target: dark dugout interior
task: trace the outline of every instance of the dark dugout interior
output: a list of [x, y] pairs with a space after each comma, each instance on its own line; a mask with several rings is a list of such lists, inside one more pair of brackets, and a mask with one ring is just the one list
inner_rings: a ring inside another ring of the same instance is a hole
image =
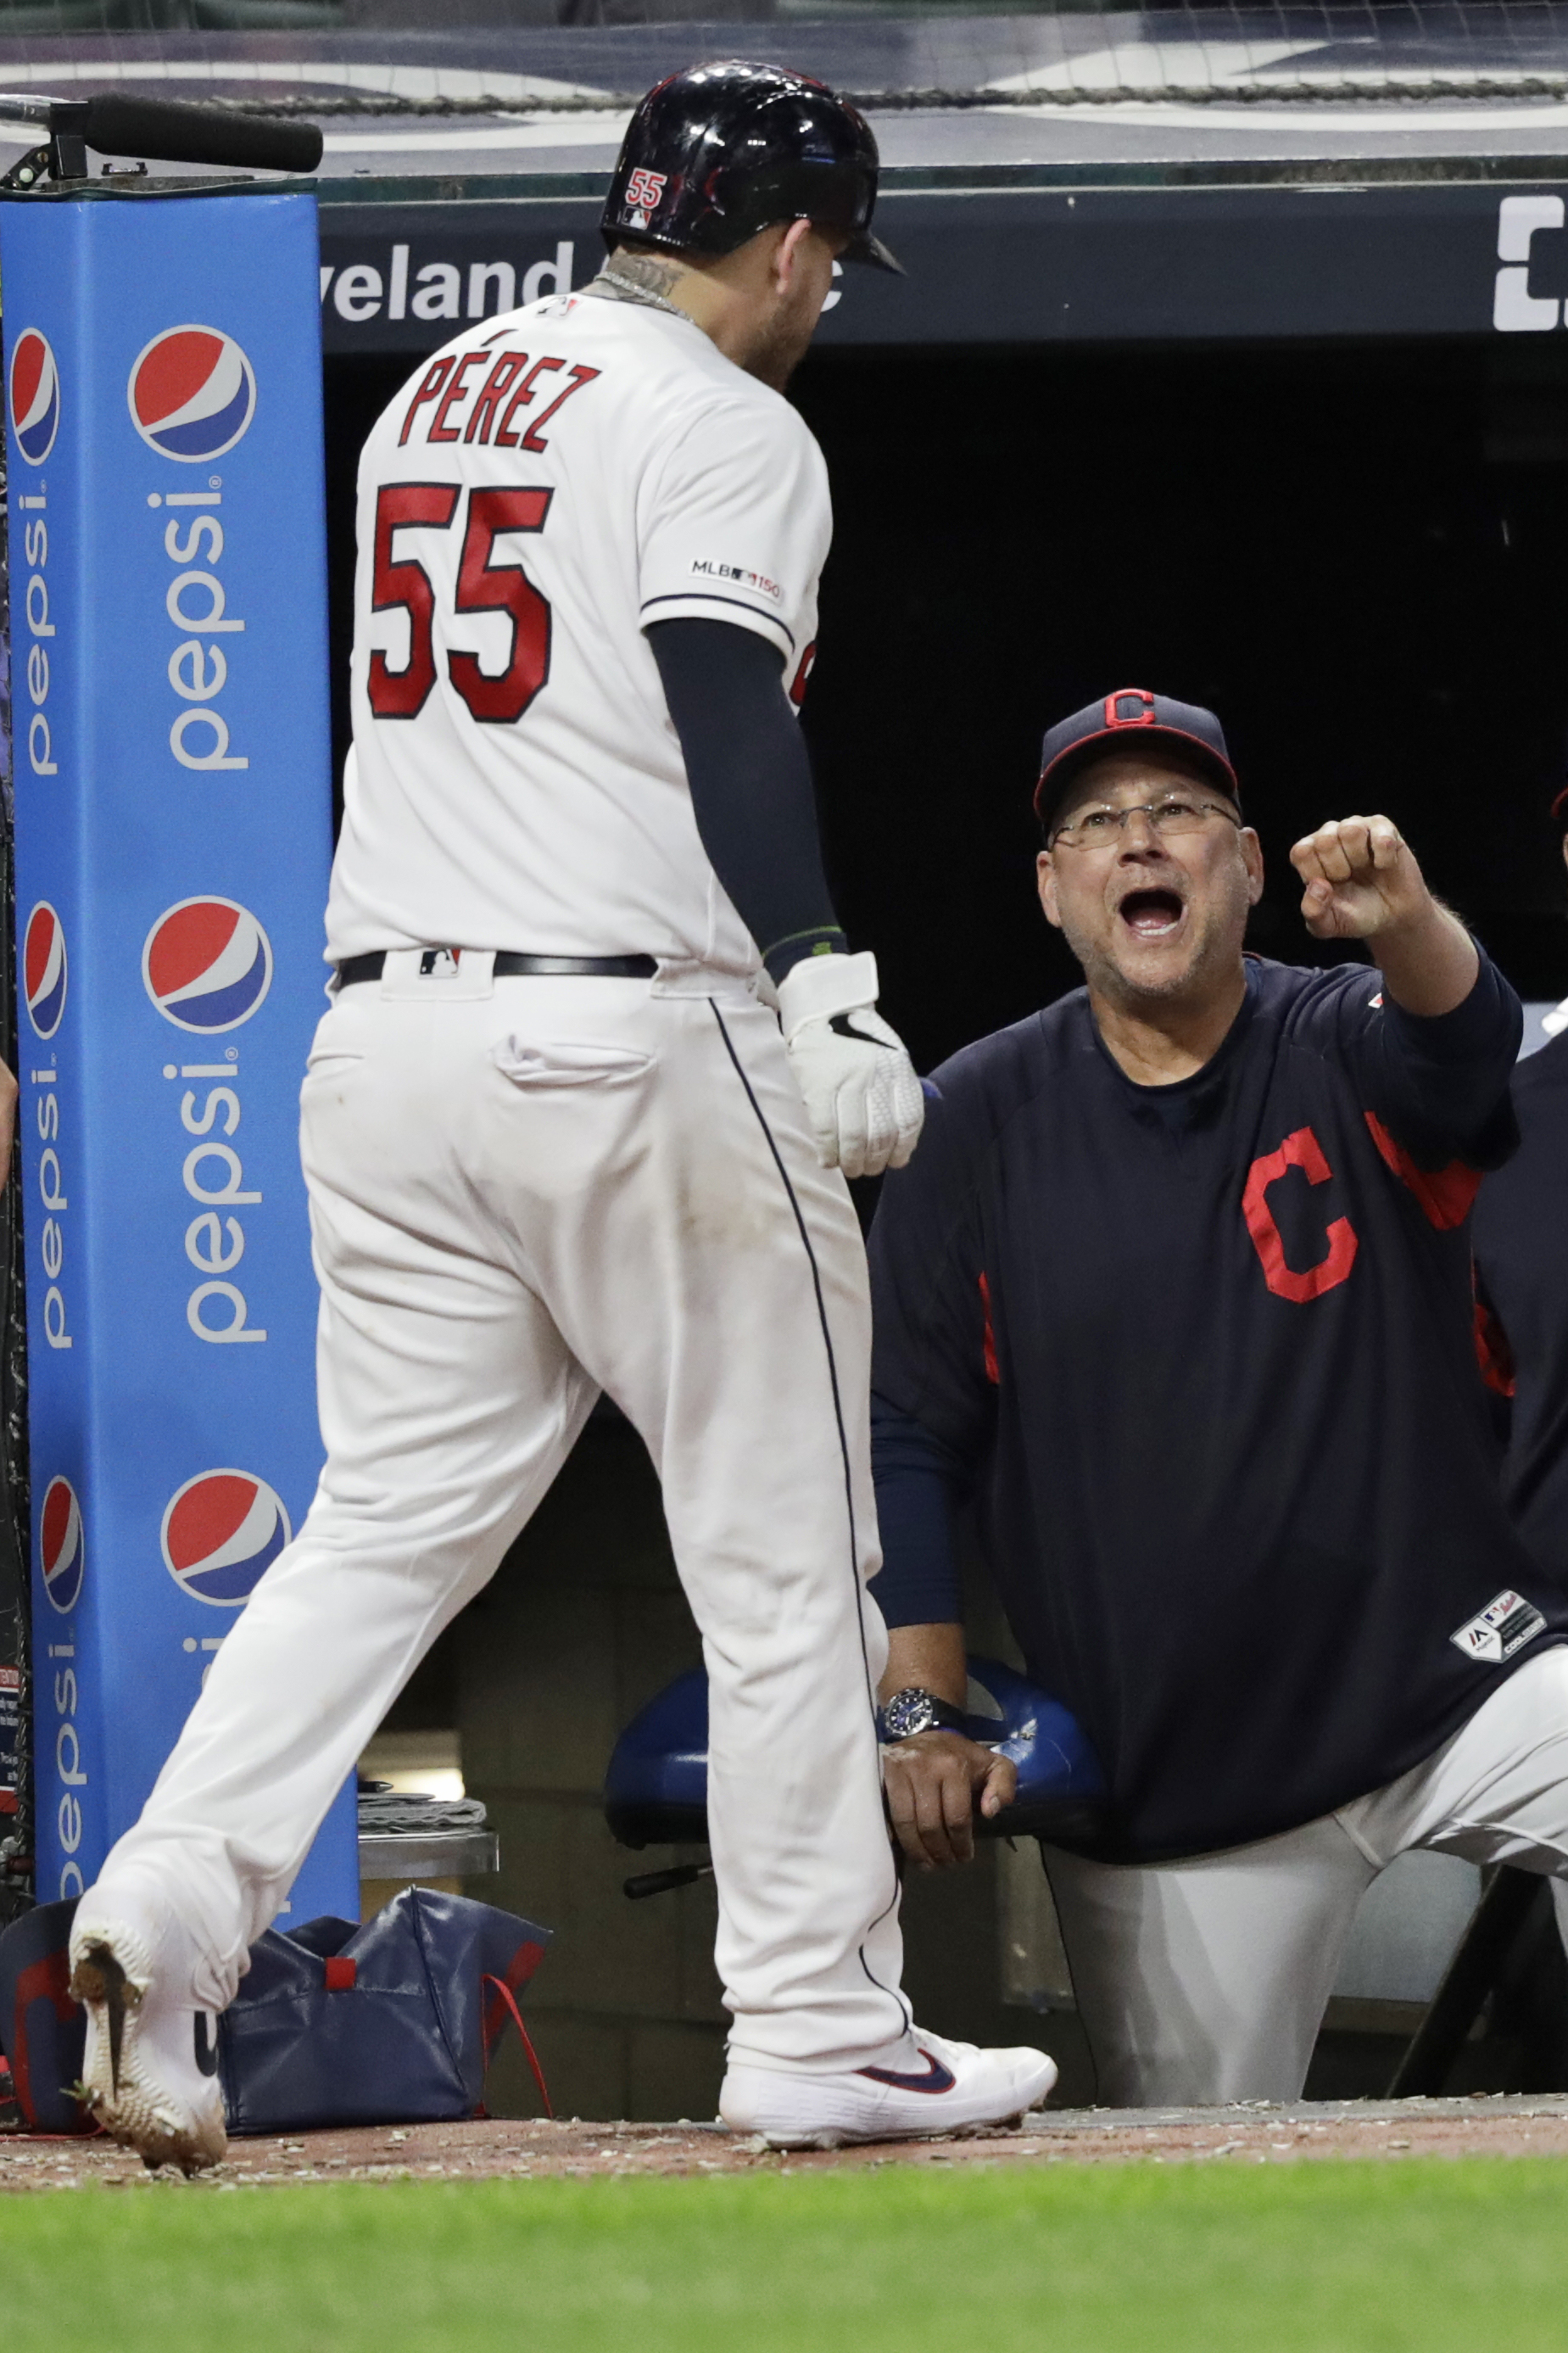
[[[1548, 805], [1568, 778], [1568, 337], [1438, 344], [827, 352], [807, 360], [793, 393], [826, 451], [836, 509], [835, 545], [823, 586], [819, 656], [805, 706], [835, 896], [854, 944], [878, 950], [886, 1007], [923, 1068], [1076, 984], [1076, 967], [1045, 928], [1033, 895], [1032, 786], [1045, 725], [1114, 686], [1141, 685], [1213, 706], [1224, 721], [1269, 872], [1251, 944], [1290, 962], [1319, 955], [1299, 923], [1287, 852], [1296, 836], [1328, 816], [1386, 809], [1406, 832], [1435, 887], [1469, 920], [1527, 998], [1568, 994], [1568, 892]], [[327, 364], [335, 693], [341, 740], [352, 575], [354, 459], [367, 425], [409, 370], [398, 359]]]

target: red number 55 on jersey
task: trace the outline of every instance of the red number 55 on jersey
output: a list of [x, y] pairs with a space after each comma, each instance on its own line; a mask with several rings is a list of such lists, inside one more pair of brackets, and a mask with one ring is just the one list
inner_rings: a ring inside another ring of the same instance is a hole
[[[503, 611], [512, 624], [510, 659], [500, 673], [487, 673], [472, 652], [447, 651], [447, 678], [476, 722], [502, 725], [520, 720], [546, 681], [550, 670], [552, 617], [549, 603], [529, 579], [521, 562], [495, 563], [492, 555], [497, 537], [543, 530], [553, 492], [542, 489], [474, 489], [469, 494], [454, 609], [457, 616]], [[394, 537], [399, 529], [451, 529], [463, 494], [450, 483], [413, 482], [385, 485], [378, 494], [374, 532], [373, 610], [403, 610], [409, 616], [409, 649], [405, 666], [395, 670], [382, 650], [372, 652], [367, 682], [371, 709], [378, 719], [412, 720], [422, 711], [437, 681], [435, 648], [436, 595], [429, 575], [417, 558], [395, 556]]]

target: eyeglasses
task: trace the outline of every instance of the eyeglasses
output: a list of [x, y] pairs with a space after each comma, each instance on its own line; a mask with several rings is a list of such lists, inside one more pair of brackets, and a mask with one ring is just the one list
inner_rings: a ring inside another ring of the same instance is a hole
[[1047, 845], [1052, 849], [1060, 842], [1080, 851], [1110, 847], [1120, 842], [1128, 819], [1136, 814], [1144, 816], [1158, 840], [1203, 830], [1210, 815], [1222, 817], [1241, 830], [1243, 819], [1220, 805], [1171, 796], [1148, 804], [1137, 804], [1122, 808], [1105, 807], [1089, 809], [1071, 822], [1057, 829]]

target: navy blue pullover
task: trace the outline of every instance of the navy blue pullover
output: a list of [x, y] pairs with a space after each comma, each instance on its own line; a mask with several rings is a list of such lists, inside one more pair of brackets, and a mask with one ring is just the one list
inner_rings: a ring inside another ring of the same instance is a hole
[[[1480, 1171], [1506, 1161], [1517, 1137], [1507, 1092], [1521, 1024], [1515, 995], [1485, 958], [1470, 997], [1449, 1016], [1419, 1020], [1383, 999], [1381, 976], [1362, 965], [1312, 972], [1248, 958], [1245, 1006], [1210, 1063], [1177, 1086], [1147, 1089], [1128, 1080], [1104, 1048], [1082, 990], [945, 1063], [915, 1159], [886, 1181], [871, 1239], [878, 1489], [886, 1564], [873, 1588], [891, 1625], [959, 1617], [949, 1513], [966, 1498], [1029, 1671], [1079, 1714], [1107, 1769], [1114, 1805], [1100, 1855], [1147, 1860], [1216, 1850], [1292, 1828], [1382, 1785], [1430, 1755], [1522, 1660], [1568, 1634], [1568, 1590], [1532, 1564], [1508, 1524], [1474, 1342], [1468, 1215]], [[1463, 1630], [1506, 1591], [1520, 1592], [1546, 1622], [1500, 1661]]]

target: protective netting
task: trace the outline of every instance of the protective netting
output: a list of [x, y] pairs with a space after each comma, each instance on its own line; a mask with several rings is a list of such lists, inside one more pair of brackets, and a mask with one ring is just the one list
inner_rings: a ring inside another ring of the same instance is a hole
[[442, 116], [589, 113], [628, 106], [657, 75], [700, 55], [746, 53], [801, 66], [876, 109], [1089, 106], [1152, 100], [1198, 106], [1558, 100], [1568, 94], [1568, 6], [1561, 0], [1485, 0], [1485, 5], [1156, 5], [1141, 10], [991, 5], [983, 15], [949, 0], [709, 0], [699, 16], [691, 0], [446, 0], [437, 13], [405, 0], [34, 0], [0, 10], [0, 90], [161, 82], [168, 94], [210, 99], [247, 111]]

